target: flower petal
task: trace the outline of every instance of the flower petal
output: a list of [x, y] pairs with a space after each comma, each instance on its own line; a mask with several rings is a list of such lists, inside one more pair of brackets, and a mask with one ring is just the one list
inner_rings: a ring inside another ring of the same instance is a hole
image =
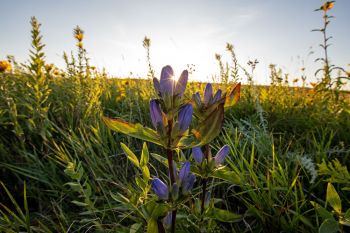
[[182, 167], [179, 172], [179, 183], [181, 184], [185, 178], [189, 175], [190, 169], [190, 162], [186, 161], [182, 166]]
[[191, 174], [189, 174], [184, 180], [182, 186], [182, 191], [184, 195], [185, 193], [185, 195], [191, 191], [193, 187], [194, 183], [196, 179], [195, 175]]
[[171, 66], [167, 65], [168, 66], [163, 67], [161, 72], [160, 85], [160, 91], [163, 97], [166, 96], [173, 96], [174, 91], [176, 82], [173, 77], [175, 75]]
[[174, 94], [182, 97], [185, 91], [188, 79], [188, 71], [186, 70], [184, 70], [181, 75], [179, 79], [176, 84], [175, 92]]
[[230, 149], [228, 145], [226, 145], [222, 147], [219, 151], [214, 158], [215, 159], [215, 163], [217, 166], [222, 164], [224, 161], [229, 152]]
[[219, 89], [214, 96], [212, 100], [212, 104], [216, 102], [221, 99], [222, 92], [221, 89]]
[[196, 163], [200, 164], [201, 162], [202, 164], [203, 156], [204, 156], [202, 150], [201, 151], [200, 147], [196, 147], [192, 148], [192, 155]]
[[150, 101], [150, 110], [151, 120], [154, 127], [155, 128], [157, 129], [159, 126], [163, 126], [163, 123], [162, 112], [160, 108], [160, 103], [159, 105], [158, 101], [153, 99], [153, 100]]
[[199, 93], [198, 92], [194, 94], [193, 93], [192, 98], [195, 102], [198, 108], [202, 107], [201, 106], [201, 98]]
[[169, 211], [167, 215], [163, 218], [163, 224], [166, 229], [170, 229], [172, 221], [172, 211]]
[[158, 95], [160, 94], [160, 84], [158, 79], [157, 78], [153, 78], [153, 83], [155, 90]]
[[178, 115], [178, 121], [180, 133], [182, 133], [186, 131], [190, 125], [192, 119], [193, 109], [191, 104], [187, 104], [182, 107], [181, 108]]
[[210, 100], [212, 97], [212, 86], [209, 82], [206, 86], [204, 96], [204, 103], [207, 104], [208, 104]]
[[152, 189], [157, 196], [161, 199], [163, 200], [167, 200], [169, 195], [168, 189], [167, 185], [162, 182], [159, 178], [154, 178], [152, 181]]

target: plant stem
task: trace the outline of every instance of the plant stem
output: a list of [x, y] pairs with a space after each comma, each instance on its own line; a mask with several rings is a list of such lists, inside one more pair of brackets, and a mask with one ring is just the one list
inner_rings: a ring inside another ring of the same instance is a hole
[[206, 192], [207, 178], [204, 178], [202, 181], [202, 190], [201, 205], [201, 213], [202, 215], [204, 211], [204, 207]]
[[165, 233], [165, 230], [163, 224], [160, 219], [157, 219], [158, 231], [158, 233]]
[[[169, 170], [170, 180], [171, 185], [173, 185], [175, 182], [175, 175], [173, 171], [173, 152], [171, 148], [171, 141], [172, 125], [173, 121], [169, 119], [168, 124], [168, 128], [169, 126], [168, 133], [168, 144], [167, 153]], [[175, 208], [172, 212], [171, 229], [171, 233], [175, 233], [175, 229], [176, 215], [177, 211]]]
[[[207, 179], [208, 178], [204, 178], [202, 182], [202, 189], [201, 206], [201, 214], [205, 213], [204, 212], [204, 206], [206, 193]], [[210, 148], [208, 144], [207, 144], [203, 147], [205, 148], [204, 152], [204, 156], [205, 160], [209, 161], [208, 160], [209, 155], [210, 151]]]

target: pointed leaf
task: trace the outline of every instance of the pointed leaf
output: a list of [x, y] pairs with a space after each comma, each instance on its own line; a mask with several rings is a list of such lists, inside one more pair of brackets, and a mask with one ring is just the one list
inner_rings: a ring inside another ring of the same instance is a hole
[[138, 123], [135, 124], [129, 123], [123, 120], [119, 119], [114, 119], [106, 117], [103, 117], [102, 119], [109, 129], [131, 136], [142, 140], [154, 143], [158, 145], [162, 145], [159, 139], [159, 136], [156, 131], [147, 127], [145, 127]]
[[146, 143], [144, 142], [141, 155], [140, 164], [141, 167], [147, 166], [149, 159], [149, 153], [148, 148]]
[[230, 171], [229, 168], [225, 167], [223, 167], [223, 168], [215, 170], [212, 174], [211, 176], [217, 178], [230, 182], [232, 184], [239, 184], [241, 183], [241, 179], [240, 179], [239, 175], [237, 175], [234, 171]]
[[230, 107], [234, 105], [239, 101], [240, 97], [240, 95], [241, 83], [239, 83], [233, 88], [232, 92], [231, 90], [227, 96], [226, 95], [225, 106], [224, 104], [225, 109]]
[[334, 187], [331, 183], [328, 183], [327, 189], [327, 193], [326, 200], [339, 215], [341, 212], [341, 200], [337, 192]]
[[218, 105], [218, 106], [215, 110], [210, 113], [206, 119], [199, 123], [199, 128], [197, 129], [192, 129], [191, 133], [193, 134], [200, 143], [200, 145], [204, 145], [207, 144], [220, 134], [220, 132], [223, 124], [224, 116], [224, 103], [222, 103]]
[[222, 222], [234, 222], [239, 220], [243, 217], [241, 215], [230, 212], [231, 211], [215, 208], [211, 208], [208, 213], [207, 216]]
[[127, 157], [136, 167], [140, 168], [140, 164], [138, 159], [136, 155], [123, 143], [120, 143], [123, 151], [127, 156]]

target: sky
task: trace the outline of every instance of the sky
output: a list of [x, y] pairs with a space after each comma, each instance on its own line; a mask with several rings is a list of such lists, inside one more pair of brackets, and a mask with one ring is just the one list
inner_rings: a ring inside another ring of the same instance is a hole
[[[275, 64], [293, 78], [301, 76], [301, 67], [305, 67], [309, 81], [315, 81], [314, 72], [322, 65], [313, 61], [324, 54], [318, 44], [323, 41], [320, 32], [311, 32], [311, 30], [322, 26], [322, 12], [313, 10], [320, 7], [324, 1], [318, 0], [195, 0], [137, 0], [94, 0], [34, 0], [28, 1], [14, 0], [8, 1], [0, 0], [1, 5], [0, 24], [0, 60], [5, 59], [7, 55], [14, 55], [17, 61], [23, 62], [27, 61], [30, 47], [30, 17], [35, 15], [41, 24], [46, 61], [64, 67], [62, 56], [64, 51], [68, 52], [76, 50], [73, 30], [78, 24], [85, 32], [84, 45], [91, 59], [91, 63], [101, 70], [104, 66], [110, 75], [121, 77], [145, 77], [148, 69], [145, 50], [142, 44], [145, 35], [151, 39], [151, 62], [158, 76], [163, 65], [171, 65], [174, 69], [175, 75], [179, 75], [190, 64], [195, 64], [195, 72], [190, 76], [190, 80], [209, 81], [211, 76], [220, 73], [215, 57], [216, 53], [222, 54], [224, 62], [230, 59], [225, 47], [227, 42], [234, 45], [239, 63], [244, 66], [250, 60], [258, 59], [258, 63], [255, 74], [255, 82], [261, 84], [269, 83], [269, 64]], [[350, 70], [350, 33], [349, 29], [350, 17], [350, 0], [337, 0], [330, 13], [335, 16], [329, 27], [329, 35], [333, 36], [329, 53], [332, 63]], [[243, 83], [245, 78], [241, 76]]]

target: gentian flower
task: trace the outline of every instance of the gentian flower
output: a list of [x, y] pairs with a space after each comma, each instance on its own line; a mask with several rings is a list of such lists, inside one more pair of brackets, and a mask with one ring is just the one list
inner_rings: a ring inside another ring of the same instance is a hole
[[198, 92], [194, 94], [193, 94], [192, 98], [196, 104], [198, 108], [201, 108], [204, 104], [204, 106], [208, 106], [214, 104], [219, 101], [222, 97], [222, 90], [220, 89], [219, 88], [213, 97], [213, 93], [212, 86], [209, 82], [206, 86], [204, 93], [204, 97], [203, 101], [202, 101], [199, 93]]
[[197, 164], [198, 164], [202, 163], [203, 159], [203, 153], [200, 148], [201, 147], [195, 147], [193, 148], [192, 149], [192, 154], [193, 158]]
[[153, 79], [154, 88], [161, 97], [172, 96], [178, 96], [182, 97], [185, 91], [188, 79], [188, 71], [184, 70], [180, 76], [179, 80], [177, 81], [173, 78], [174, 74], [173, 70], [171, 66], [167, 65], [168, 66], [163, 67], [161, 73], [160, 81], [156, 78]]
[[224, 161], [229, 152], [230, 149], [228, 145], [226, 145], [222, 147], [219, 151], [214, 158], [216, 166], [217, 166], [221, 165]]
[[180, 185], [181, 185], [185, 178], [189, 175], [190, 169], [190, 162], [186, 161], [182, 166], [182, 167], [179, 172], [179, 176], [178, 177]]
[[183, 181], [182, 187], [182, 191], [184, 195], [185, 195], [191, 191], [193, 187], [194, 183], [196, 179], [195, 175], [191, 174], [189, 174]]
[[162, 182], [159, 178], [154, 178], [152, 181], [152, 189], [157, 196], [161, 199], [164, 200], [168, 200], [169, 194], [168, 188], [166, 184]]
[[158, 128], [163, 126], [163, 122], [162, 113], [160, 106], [160, 105], [157, 100], [151, 100], [150, 103], [150, 110], [151, 120], [154, 127], [154, 128], [158, 129]]
[[178, 115], [178, 119], [180, 134], [187, 130], [190, 124], [192, 119], [193, 109], [191, 104], [187, 104], [182, 107], [181, 108]]

